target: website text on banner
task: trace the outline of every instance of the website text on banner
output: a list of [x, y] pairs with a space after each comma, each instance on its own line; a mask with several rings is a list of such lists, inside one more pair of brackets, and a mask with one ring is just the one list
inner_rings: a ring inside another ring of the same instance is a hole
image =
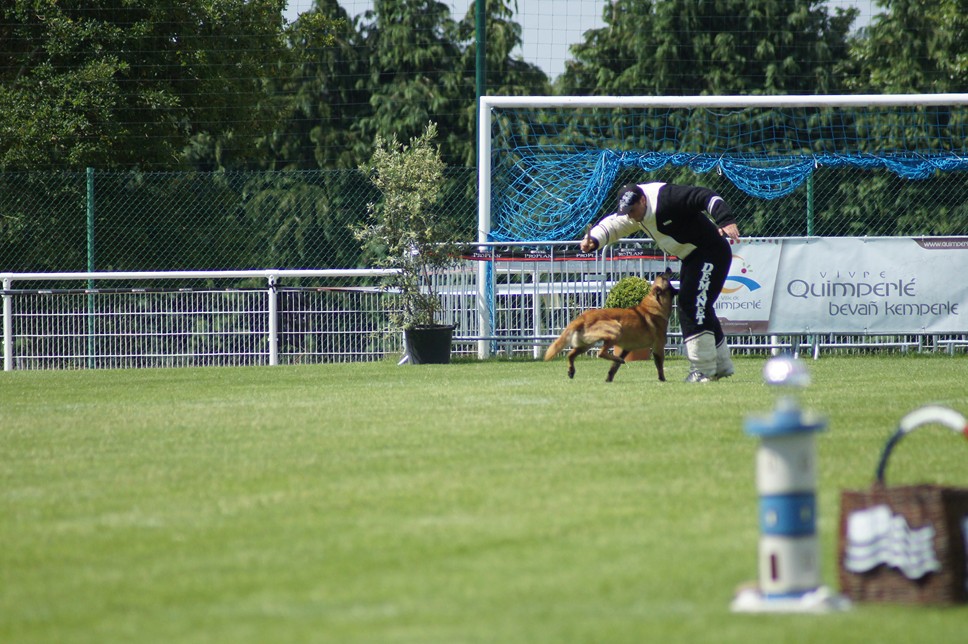
[[866, 333], [877, 334], [968, 333], [968, 256], [968, 237], [891, 238], [808, 238], [752, 239], [733, 245], [733, 259], [726, 285], [716, 307], [727, 333], [791, 334], [796, 333]]

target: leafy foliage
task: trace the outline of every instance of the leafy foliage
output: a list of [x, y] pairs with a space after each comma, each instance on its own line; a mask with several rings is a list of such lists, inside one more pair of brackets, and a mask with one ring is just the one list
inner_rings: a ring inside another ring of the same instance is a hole
[[420, 135], [410, 139], [409, 145], [400, 145], [395, 135], [387, 139], [378, 135], [371, 161], [361, 168], [383, 195], [382, 201], [366, 205], [371, 222], [354, 227], [354, 236], [372, 252], [380, 254], [375, 260], [378, 265], [399, 271], [386, 279], [385, 285], [399, 293], [400, 311], [394, 322], [403, 328], [435, 324], [440, 305], [434, 277], [439, 272], [454, 264], [457, 253], [452, 226], [434, 208], [438, 201], [445, 167], [434, 140], [437, 135], [437, 124], [430, 122]]
[[[968, 14], [961, 0], [879, 0], [877, 4], [884, 8], [864, 31], [852, 40], [848, 53], [838, 64], [838, 74], [843, 77], [848, 91], [862, 93], [926, 93], [963, 92], [968, 85]], [[858, 181], [838, 187], [845, 206], [828, 213], [828, 217], [842, 222], [839, 234], [874, 235], [948, 235], [968, 233], [968, 198], [963, 196], [964, 176], [957, 174], [938, 173], [931, 181], [903, 182], [891, 177], [876, 174], [866, 175]], [[906, 144], [904, 128], [885, 127], [879, 145], [904, 149]], [[925, 117], [942, 123], [965, 119], [964, 111], [925, 110]], [[955, 195], [963, 195], [952, 204], [938, 207], [931, 202], [931, 192], [950, 191]]]
[[[318, 0], [291, 25], [282, 20], [283, 0], [7, 0], [0, 8], [0, 169], [7, 173], [0, 212], [0, 256], [8, 267], [84, 269], [84, 167], [96, 167], [98, 266], [355, 266], [364, 261], [345, 233], [348, 223], [362, 219], [375, 189], [356, 169], [372, 156], [375, 137], [408, 139], [430, 121], [437, 124], [441, 156], [449, 165], [439, 197], [465, 240], [474, 237], [475, 214], [477, 2], [458, 20], [445, 2], [430, 0], [375, 0], [369, 13], [351, 20], [337, 0]], [[603, 3], [604, 27], [587, 31], [553, 88], [542, 70], [520, 58], [522, 29], [514, 20], [530, 2], [489, 0], [484, 7], [486, 94], [757, 94], [846, 92], [962, 92], [968, 85], [968, 16], [962, 0], [878, 0], [872, 23], [860, 31], [852, 30], [859, 11], [818, 0], [613, 0]], [[817, 234], [965, 234], [968, 209], [962, 175], [905, 183], [875, 173], [843, 175], [820, 167], [815, 174]], [[744, 235], [806, 235], [803, 194], [781, 201], [751, 201], [725, 177], [666, 168], [661, 180], [709, 184], [739, 208]], [[269, 170], [269, 176], [253, 178], [239, 197], [205, 173]], [[104, 171], [131, 171], [127, 188], [105, 204]], [[163, 259], [155, 247], [160, 239], [190, 250], [183, 258]], [[108, 224], [144, 243], [112, 248]], [[321, 171], [308, 186], [297, 177], [271, 176], [271, 170]], [[150, 176], [155, 170], [199, 171], [184, 178]], [[176, 186], [199, 178], [202, 196]], [[645, 128], [622, 141], [635, 146], [650, 133]], [[76, 187], [58, 189], [66, 170]], [[638, 170], [615, 183], [642, 179]], [[141, 259], [124, 257], [138, 245]], [[52, 170], [48, 177], [19, 173]], [[965, 119], [954, 111], [938, 118]], [[541, 135], [541, 125], [521, 135]], [[189, 202], [173, 206], [175, 194]], [[542, 29], [557, 30], [557, 19]]]
[[[172, 0], [137, 4], [125, 0], [17, 0], [3, 7], [0, 35], [11, 61], [0, 68], [0, 169], [36, 169], [42, 167], [100, 167], [183, 168], [189, 163], [202, 170], [242, 163], [259, 155], [260, 143], [277, 127], [281, 101], [266, 81], [294, 57], [281, 16], [285, 0]], [[303, 24], [297, 33], [326, 41], [330, 24], [318, 19]]]
[[606, 6], [603, 28], [587, 31], [585, 42], [571, 47], [575, 60], [569, 62], [556, 87], [563, 94], [668, 95], [826, 93], [838, 90], [831, 65], [846, 53], [848, 28], [856, 15], [856, 9], [830, 16], [821, 0], [729, 0], [713, 3], [690, 0], [617, 0]]
[[861, 37], [856, 38], [843, 62], [841, 72], [847, 85], [852, 91], [896, 93], [925, 93], [962, 92], [968, 84], [968, 40], [964, 37], [968, 26], [968, 13], [962, 0], [879, 0], [888, 11], [877, 15]]
[[649, 292], [651, 288], [651, 284], [644, 278], [637, 276], [627, 276], [620, 279], [612, 288], [607, 296], [604, 304], [606, 308], [629, 308], [637, 306], [641, 301]]

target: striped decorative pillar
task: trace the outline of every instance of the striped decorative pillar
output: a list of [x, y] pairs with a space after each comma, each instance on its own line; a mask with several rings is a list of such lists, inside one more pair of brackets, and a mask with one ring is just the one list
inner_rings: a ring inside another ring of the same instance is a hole
[[[756, 485], [759, 498], [759, 575], [756, 589], [746, 589], [737, 596], [732, 607], [735, 612], [824, 612], [847, 609], [850, 603], [821, 585], [816, 496], [817, 472], [815, 434], [826, 429], [826, 421], [818, 416], [802, 411], [793, 395], [780, 395], [773, 413], [763, 416], [749, 416], [744, 423], [745, 432], [761, 439], [756, 455]], [[793, 358], [775, 358], [768, 361], [764, 370], [766, 384], [802, 389], [809, 384], [809, 377], [801, 363]]]
[[756, 480], [759, 503], [760, 540], [759, 545], [759, 587], [764, 598], [791, 598], [815, 590], [820, 586], [819, 551], [816, 529], [816, 454], [814, 434], [825, 429], [825, 421], [806, 418], [791, 397], [780, 398], [774, 414], [765, 418], [747, 418], [745, 425], [746, 432], [761, 439], [756, 458]]

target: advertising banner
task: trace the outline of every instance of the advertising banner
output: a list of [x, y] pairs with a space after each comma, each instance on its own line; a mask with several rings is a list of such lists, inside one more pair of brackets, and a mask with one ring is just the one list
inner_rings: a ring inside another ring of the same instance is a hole
[[893, 238], [817, 238], [753, 239], [734, 244], [731, 271], [715, 308], [727, 333], [786, 334], [797, 333], [846, 333], [869, 334], [968, 333], [968, 237]]

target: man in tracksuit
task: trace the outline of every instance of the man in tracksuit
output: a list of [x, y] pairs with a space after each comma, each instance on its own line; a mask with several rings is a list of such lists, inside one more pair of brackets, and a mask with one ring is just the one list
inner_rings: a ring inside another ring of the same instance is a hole
[[582, 251], [590, 252], [609, 245], [637, 231], [644, 231], [664, 251], [681, 259], [681, 266], [678, 302], [680, 323], [687, 356], [691, 369], [686, 382], [706, 382], [730, 376], [734, 371], [729, 348], [714, 306], [721, 292], [731, 264], [732, 254], [728, 239], [739, 240], [739, 231], [729, 206], [717, 193], [707, 188], [656, 182], [624, 186], [619, 190], [618, 212], [608, 215], [592, 228], [580, 244]]

